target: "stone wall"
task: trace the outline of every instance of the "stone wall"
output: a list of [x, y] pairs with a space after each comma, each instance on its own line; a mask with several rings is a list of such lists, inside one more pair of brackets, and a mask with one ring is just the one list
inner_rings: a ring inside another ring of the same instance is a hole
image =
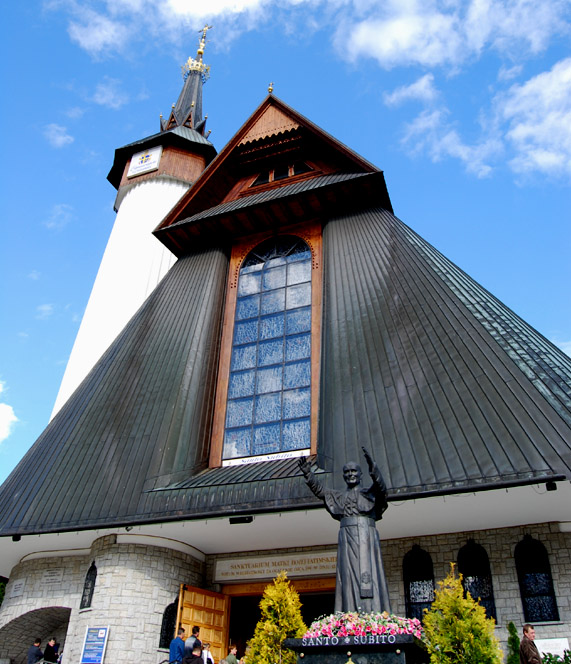
[[[40, 636], [45, 644], [53, 630], [38, 634], [41, 624], [33, 633], [27, 632], [27, 641], [21, 645], [21, 631], [18, 626], [32, 611], [46, 607], [69, 607], [69, 624], [56, 636], [64, 648], [66, 662], [79, 662], [84, 638], [87, 627], [110, 627], [105, 660], [124, 663], [155, 664], [169, 656], [157, 651], [164, 609], [178, 597], [180, 583], [184, 582], [199, 586], [203, 585], [203, 563], [188, 554], [162, 547], [139, 544], [118, 544], [114, 535], [95, 540], [88, 556], [72, 557], [44, 558], [23, 562], [12, 571], [6, 594], [9, 598], [11, 584], [24, 577], [26, 583], [23, 596], [5, 601], [0, 610], [0, 657], [8, 657], [16, 664], [25, 661], [25, 652], [35, 636]], [[97, 578], [91, 608], [79, 610], [85, 576], [93, 559], [97, 567]], [[45, 569], [63, 569], [63, 583], [48, 590], [41, 583]]]
[[[210, 555], [202, 562], [192, 555], [157, 545], [118, 542], [115, 535], [96, 539], [88, 553], [26, 559], [13, 569], [3, 605], [0, 609], [0, 659], [8, 658], [15, 664], [24, 664], [26, 652], [34, 637], [39, 636], [45, 642], [53, 635], [65, 649], [65, 662], [79, 663], [86, 627], [110, 626], [110, 632], [105, 661], [126, 664], [156, 664], [168, 658], [168, 654], [158, 649], [163, 610], [178, 597], [180, 582], [215, 590], [221, 590], [212, 582], [215, 559], [231, 557]], [[560, 532], [557, 523], [382, 541], [383, 556], [394, 613], [405, 614], [402, 562], [404, 556], [416, 543], [432, 556], [436, 583], [445, 577], [460, 548], [471, 538], [484, 547], [490, 559], [498, 621], [497, 634], [505, 646], [508, 622], [512, 620], [520, 632], [523, 616], [514, 558], [514, 548], [527, 533], [542, 542], [548, 551], [561, 622], [537, 625], [537, 638], [568, 637], [571, 631], [571, 533]], [[97, 565], [97, 579], [91, 608], [79, 610], [85, 576], [93, 560]], [[233, 554], [239, 558], [286, 553], [282, 550]], [[12, 587], [23, 579], [24, 587], [19, 597], [10, 597]], [[330, 547], [291, 548], [288, 552], [324, 551]]]

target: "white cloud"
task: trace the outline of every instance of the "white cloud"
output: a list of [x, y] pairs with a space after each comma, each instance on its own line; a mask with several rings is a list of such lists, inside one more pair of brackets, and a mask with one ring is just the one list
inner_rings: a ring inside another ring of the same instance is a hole
[[70, 144], [74, 141], [74, 137], [67, 133], [67, 128], [55, 123], [44, 126], [44, 135], [52, 147], [60, 148]]
[[571, 175], [571, 58], [567, 58], [555, 64], [550, 71], [544, 72], [530, 79], [522, 85], [514, 85], [505, 93], [497, 96], [495, 100], [498, 114], [508, 125], [506, 137], [515, 151], [515, 155], [510, 164], [517, 173], [526, 173], [537, 171], [554, 176]]
[[79, 119], [84, 116], [85, 110], [80, 107], [75, 106], [71, 108], [66, 111], [65, 115], [71, 119]]
[[448, 113], [446, 109], [424, 110], [410, 123], [406, 127], [402, 142], [414, 155], [425, 151], [434, 162], [439, 162], [446, 158], [456, 158], [462, 162], [467, 172], [471, 173], [480, 178], [488, 177], [493, 171], [489, 161], [502, 150], [501, 142], [493, 137], [484, 137], [480, 142], [470, 145], [463, 142], [456, 129], [452, 127], [448, 121]]
[[98, 84], [93, 97], [93, 101], [98, 104], [116, 110], [120, 108], [129, 101], [127, 94], [120, 89], [121, 81], [110, 77], [105, 77], [104, 81]]
[[45, 303], [47, 304], [38, 305], [36, 308], [36, 318], [42, 320], [48, 319], [54, 312], [54, 304]]
[[398, 87], [391, 93], [386, 93], [383, 95], [384, 103], [388, 106], [397, 106], [409, 100], [418, 100], [424, 102], [430, 102], [437, 98], [438, 92], [434, 86], [434, 75], [429, 73], [420, 78], [411, 85]]
[[40, 272], [36, 270], [32, 270], [28, 275], [28, 278], [35, 281], [40, 279], [41, 274]]
[[458, 0], [388, 0], [382, 3], [371, 3], [368, 15], [362, 20], [349, 19], [349, 26], [345, 23], [336, 35], [336, 44], [345, 51], [347, 40], [352, 46], [348, 55], [354, 59], [362, 55], [374, 58], [385, 68], [411, 65], [459, 67], [467, 60], [479, 57], [484, 49], [491, 48], [510, 55], [526, 56], [544, 50], [554, 34], [565, 32], [568, 27], [568, 2], [564, 0], [472, 0], [465, 2]]
[[68, 28], [68, 32], [72, 40], [76, 42], [79, 46], [92, 55], [97, 56], [103, 52], [110, 52], [116, 50], [118, 46], [126, 42], [129, 35], [129, 28], [121, 22], [90, 9], [76, 4], [77, 18], [71, 21]]
[[50, 230], [60, 231], [72, 221], [74, 217], [73, 213], [74, 208], [67, 204], [63, 203], [61, 204], [57, 204], [53, 206], [47, 219], [43, 223], [44, 226]]
[[523, 65], [515, 65], [511, 67], [507, 67], [503, 64], [498, 73], [498, 81], [507, 81], [512, 80], [521, 74], [523, 70]]
[[[15, 414], [13, 407], [5, 403], [1, 402], [0, 405], [0, 443], [7, 439], [12, 432], [14, 425], [19, 421]], [[0, 393], [4, 392], [5, 384], [1, 380], [0, 383]]]

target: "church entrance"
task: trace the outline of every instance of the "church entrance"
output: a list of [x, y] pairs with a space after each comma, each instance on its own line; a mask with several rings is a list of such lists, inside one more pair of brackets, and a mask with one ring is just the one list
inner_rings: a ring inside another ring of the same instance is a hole
[[[237, 645], [239, 658], [244, 654], [247, 641], [252, 638], [257, 623], [261, 616], [259, 605], [266, 583], [240, 584], [240, 586], [225, 586], [223, 592], [231, 596], [230, 603], [229, 644]], [[301, 605], [301, 611], [304, 622], [308, 627], [315, 620], [324, 615], [328, 615], [334, 612], [335, 584], [335, 579], [305, 579], [302, 581], [292, 582], [299, 592]]]

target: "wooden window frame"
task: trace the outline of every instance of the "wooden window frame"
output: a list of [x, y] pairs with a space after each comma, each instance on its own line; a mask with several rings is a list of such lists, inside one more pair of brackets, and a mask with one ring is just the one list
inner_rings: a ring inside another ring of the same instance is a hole
[[221, 343], [219, 367], [216, 393], [209, 467], [219, 467], [223, 465], [222, 459], [232, 347], [237, 297], [237, 289], [240, 270], [245, 259], [252, 250], [263, 241], [277, 235], [293, 235], [303, 240], [311, 250], [312, 258], [311, 290], [311, 389], [310, 432], [310, 454], [317, 453], [317, 438], [319, 403], [323, 277], [322, 264], [322, 227], [320, 221], [311, 221], [280, 228], [279, 233], [268, 232], [237, 239], [232, 249], [230, 260]]

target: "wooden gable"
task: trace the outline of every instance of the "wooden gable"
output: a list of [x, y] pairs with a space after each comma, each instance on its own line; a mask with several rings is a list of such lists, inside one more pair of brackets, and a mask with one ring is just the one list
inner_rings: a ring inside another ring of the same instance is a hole
[[[270, 94], [256, 110], [156, 229], [155, 233], [163, 242], [168, 243], [168, 229], [185, 219], [221, 204], [245, 195], [259, 193], [259, 189], [247, 189], [262, 169], [270, 167], [275, 159], [287, 164], [288, 160], [307, 160], [311, 165], [311, 170], [304, 174], [303, 179], [338, 173], [380, 173], [378, 169], [277, 98]], [[276, 183], [268, 188], [284, 187], [293, 181], [287, 178]]]
[[288, 131], [298, 129], [300, 125], [290, 114], [285, 113], [282, 109], [275, 106], [267, 106], [254, 124], [253, 124], [237, 144], [241, 145], [253, 141], [266, 138]]

